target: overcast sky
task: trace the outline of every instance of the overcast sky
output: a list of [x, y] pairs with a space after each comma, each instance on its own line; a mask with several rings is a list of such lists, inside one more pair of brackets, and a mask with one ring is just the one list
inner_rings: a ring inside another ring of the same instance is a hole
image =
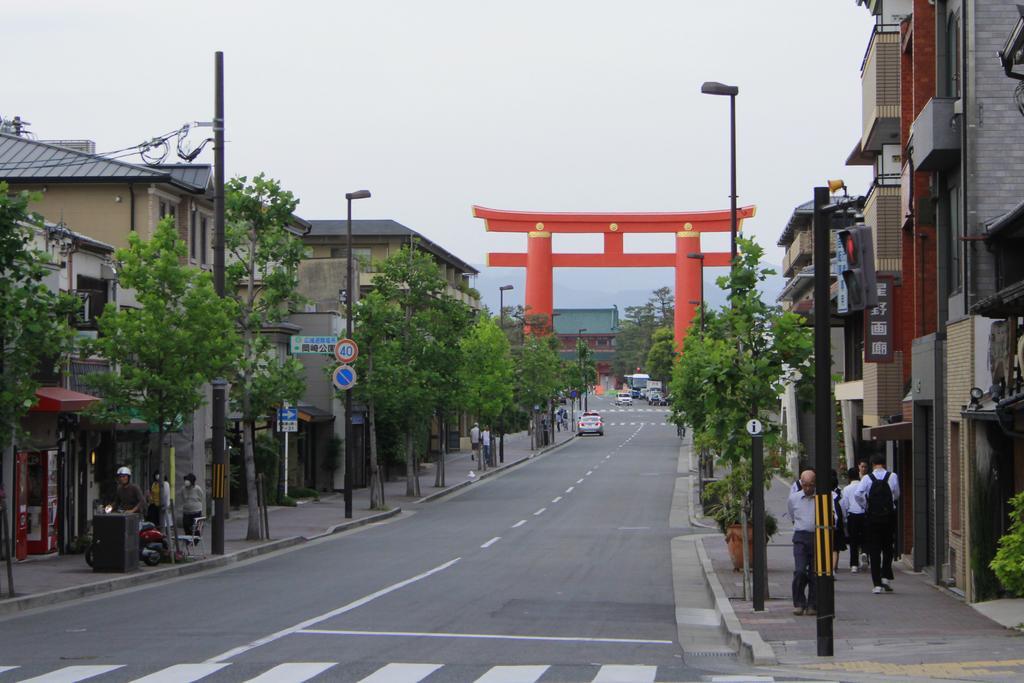
[[[40, 139], [89, 138], [100, 151], [120, 149], [192, 121], [213, 118], [213, 52], [225, 51], [228, 174], [268, 173], [300, 197], [299, 215], [311, 219], [344, 217], [344, 192], [367, 187], [374, 197], [356, 203], [356, 217], [396, 219], [472, 263], [482, 263], [487, 251], [522, 250], [525, 237], [488, 234], [470, 212], [473, 203], [501, 209], [560, 211], [663, 211], [725, 209], [729, 207], [728, 99], [698, 93], [705, 79], [737, 85], [738, 185], [740, 204], [757, 204], [758, 216], [744, 227], [768, 248], [768, 260], [780, 264], [783, 251], [774, 245], [794, 206], [810, 199], [812, 187], [839, 176], [858, 194], [868, 187], [870, 169], [843, 166], [861, 133], [860, 67], [873, 20], [854, 0], [568, 1], [425, 0], [174, 2], [42, 0], [7, 5], [1, 27], [7, 66], [0, 98], [0, 115], [21, 115]], [[627, 239], [627, 250], [669, 250], [665, 238]], [[555, 241], [555, 250], [597, 250], [596, 240], [573, 244]], [[705, 238], [705, 250], [726, 245]]]

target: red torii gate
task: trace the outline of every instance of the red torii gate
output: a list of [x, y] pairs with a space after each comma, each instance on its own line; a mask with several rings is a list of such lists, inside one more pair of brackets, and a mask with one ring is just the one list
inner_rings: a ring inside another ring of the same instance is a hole
[[[553, 267], [675, 267], [675, 340], [680, 346], [698, 308], [689, 302], [700, 298], [703, 267], [727, 267], [731, 255], [727, 252], [703, 253], [700, 241], [701, 232], [730, 232], [730, 210], [674, 213], [556, 213], [510, 211], [473, 206], [473, 217], [484, 219], [487, 231], [527, 233], [528, 241], [527, 253], [488, 253], [487, 265], [497, 267], [523, 267], [527, 268], [525, 306], [529, 313], [545, 315], [550, 322], [553, 309]], [[628, 233], [675, 233], [675, 254], [624, 253], [622, 236]], [[604, 253], [552, 253], [552, 237], [555, 233], [578, 234], [604, 234]], [[737, 208], [737, 231], [745, 218], [755, 216], [756, 206]], [[702, 253], [703, 259], [688, 259], [688, 253]]]

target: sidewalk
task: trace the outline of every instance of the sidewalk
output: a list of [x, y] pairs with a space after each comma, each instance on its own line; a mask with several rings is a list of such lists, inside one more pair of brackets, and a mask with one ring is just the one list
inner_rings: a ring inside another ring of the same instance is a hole
[[459, 489], [515, 466], [570, 440], [574, 432], [556, 432], [554, 444], [531, 452], [529, 435], [524, 432], [505, 436], [505, 463], [480, 474], [469, 452], [450, 453], [445, 463], [446, 488], [435, 488], [435, 463], [421, 465], [419, 476], [421, 498], [406, 497], [406, 480], [404, 476], [384, 483], [386, 511], [369, 511], [369, 488], [353, 490], [353, 519], [345, 519], [343, 494], [338, 493], [324, 494], [319, 501], [304, 502], [296, 507], [269, 507], [268, 512], [270, 540], [245, 541], [248, 525], [247, 508], [233, 509], [225, 523], [225, 555], [210, 556], [211, 526], [207, 526], [204, 538], [206, 558], [174, 565], [164, 564], [151, 568], [140, 564], [139, 570], [128, 574], [94, 573], [81, 554], [32, 556], [27, 560], [13, 564], [15, 597], [7, 598], [6, 568], [0, 566], [0, 615], [11, 613], [223, 566], [256, 556], [303, 543], [316, 538], [391, 518], [412, 507], [427, 504]]
[[1000, 626], [947, 591], [933, 585], [927, 576], [897, 567], [893, 594], [872, 595], [870, 573], [850, 574], [848, 552], [841, 553], [835, 584], [834, 656], [818, 658], [816, 652], [816, 618], [793, 615], [791, 595], [792, 565], [792, 523], [785, 515], [789, 484], [778, 479], [766, 496], [766, 507], [779, 521], [779, 531], [767, 547], [769, 596], [764, 613], [753, 613], [751, 602], [742, 601], [742, 574], [734, 570], [723, 538], [704, 538], [703, 545], [742, 628], [755, 631], [771, 646], [780, 665], [790, 673], [842, 675], [845, 680], [877, 680], [877, 676], [934, 679], [1004, 680], [1024, 677], [1024, 634]]

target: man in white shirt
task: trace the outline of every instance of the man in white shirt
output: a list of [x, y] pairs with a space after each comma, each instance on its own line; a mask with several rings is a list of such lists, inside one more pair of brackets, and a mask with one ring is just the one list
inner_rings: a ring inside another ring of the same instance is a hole
[[893, 591], [890, 581], [894, 580], [892, 569], [893, 545], [896, 521], [896, 502], [901, 494], [897, 475], [886, 470], [886, 460], [884, 455], [876, 454], [871, 457], [872, 471], [860, 481], [855, 492], [855, 500], [865, 509], [866, 521], [865, 537], [869, 555], [874, 594]]
[[480, 431], [478, 423], [474, 423], [470, 431], [471, 445], [472, 452], [474, 459], [477, 459], [478, 465], [483, 463], [479, 462], [480, 440]]
[[794, 574], [792, 585], [792, 596], [795, 615], [816, 615], [816, 588], [814, 572], [814, 550], [815, 510], [814, 506], [815, 484], [815, 471], [807, 470], [801, 473], [799, 481], [802, 490], [789, 493], [787, 505], [789, 516], [793, 519], [794, 529], [793, 540]]
[[860, 572], [860, 553], [865, 550], [864, 537], [866, 520], [864, 507], [856, 500], [856, 491], [859, 486], [861, 476], [859, 467], [850, 467], [847, 472], [849, 483], [843, 488], [840, 503], [841, 510], [844, 520], [850, 554], [850, 573], [856, 573]]
[[489, 427], [485, 426], [484, 430], [481, 432], [482, 456], [488, 467], [495, 466], [491, 454], [491, 435]]

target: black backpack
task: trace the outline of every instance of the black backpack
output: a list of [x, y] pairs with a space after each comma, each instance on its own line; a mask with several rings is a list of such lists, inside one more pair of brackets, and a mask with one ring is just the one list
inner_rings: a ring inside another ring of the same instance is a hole
[[895, 512], [892, 491], [888, 483], [891, 473], [887, 471], [883, 478], [878, 479], [872, 474], [867, 475], [873, 480], [867, 496], [867, 518], [869, 522], [883, 523], [890, 522]]

